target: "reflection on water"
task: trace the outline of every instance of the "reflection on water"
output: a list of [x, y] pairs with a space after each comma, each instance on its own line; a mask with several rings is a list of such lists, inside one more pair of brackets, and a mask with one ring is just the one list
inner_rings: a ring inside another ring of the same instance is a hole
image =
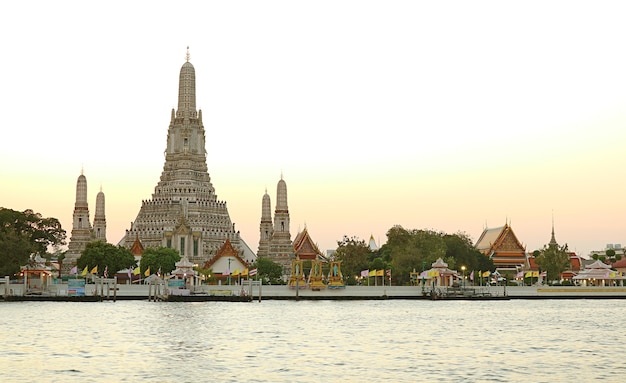
[[626, 302], [618, 300], [421, 301], [389, 300], [385, 301], [269, 301], [246, 303], [211, 302], [195, 303], [158, 303], [143, 301], [127, 301], [90, 303], [26, 302], [0, 302], [0, 364], [4, 381], [49, 381], [64, 382], [127, 381], [195, 382], [202, 381], [247, 382], [350, 382], [355, 381], [546, 382], [587, 381], [622, 382], [626, 373], [623, 352], [626, 335], [618, 327]]

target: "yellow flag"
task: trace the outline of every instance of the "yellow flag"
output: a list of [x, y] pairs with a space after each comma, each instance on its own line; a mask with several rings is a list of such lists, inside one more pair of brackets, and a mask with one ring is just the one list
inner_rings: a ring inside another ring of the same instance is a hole
[[384, 276], [384, 270], [380, 269], [382, 270], [377, 270], [376, 275], [377, 276]]
[[133, 270], [133, 275], [139, 275], [140, 273], [140, 268], [139, 266], [137, 267]]
[[534, 271], [532, 274], [533, 277], [539, 277], [539, 271]]
[[248, 276], [248, 268], [246, 268], [241, 274], [241, 276]]
[[234, 276], [238, 276], [240, 274], [240, 270], [238, 269], [237, 269], [231, 274]]
[[146, 277], [150, 276], [150, 267], [148, 267], [144, 273], [144, 274]]
[[489, 277], [491, 273], [489, 272], [491, 271], [486, 271], [481, 275], [484, 277]]
[[525, 277], [532, 277], [533, 275], [532, 271], [528, 271], [525, 273]]
[[81, 276], [86, 276], [88, 272], [88, 268], [86, 265], [81, 274]]
[[370, 270], [369, 273], [369, 275], [367, 276], [371, 277], [373, 276], [374, 277], [376, 276], [377, 270], [373, 269], [375, 270]]
[[98, 266], [96, 265], [90, 272], [90, 274], [97, 274], [98, 270]]

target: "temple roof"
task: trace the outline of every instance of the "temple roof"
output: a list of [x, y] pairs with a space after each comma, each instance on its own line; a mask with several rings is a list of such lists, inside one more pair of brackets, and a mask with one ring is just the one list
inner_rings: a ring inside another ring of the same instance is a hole
[[297, 234], [297, 235], [293, 242], [293, 246], [297, 257], [301, 259], [316, 259], [325, 260], [325, 258], [317, 246], [313, 241], [310, 236], [306, 227], [305, 227], [303, 231]]
[[586, 267], [586, 269], [611, 269], [611, 265], [608, 265], [603, 262], [599, 260], [596, 260], [596, 261]]
[[[486, 228], [481, 235], [475, 246], [480, 252], [487, 253], [498, 250], [501, 251], [505, 250], [512, 251], [520, 251], [524, 252], [525, 248], [517, 238], [512, 229], [507, 223], [504, 226], [490, 229]], [[508, 248], [502, 248], [504, 245], [508, 245]]]
[[130, 251], [134, 256], [141, 256], [143, 252], [144, 248], [142, 244], [137, 235], [135, 240], [132, 245]]
[[243, 265], [249, 265], [249, 263], [242, 259], [238, 252], [234, 248], [231, 243], [229, 239], [227, 238], [221, 248], [217, 252], [215, 256], [212, 259], [205, 263], [204, 268], [211, 268], [214, 263], [219, 259], [223, 257], [232, 257], [236, 259]]
[[625, 268], [626, 266], [626, 257], [621, 257], [623, 258], [613, 263], [612, 266], [615, 268]]

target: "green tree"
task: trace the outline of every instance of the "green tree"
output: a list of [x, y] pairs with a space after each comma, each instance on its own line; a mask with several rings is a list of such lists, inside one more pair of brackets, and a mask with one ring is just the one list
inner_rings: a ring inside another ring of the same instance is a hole
[[388, 265], [383, 260], [381, 257], [377, 257], [372, 260], [369, 265], [369, 269], [372, 270], [384, 270], [388, 269]]
[[465, 233], [458, 233], [454, 234], [446, 234], [442, 236], [446, 245], [446, 252], [445, 259], [451, 269], [457, 268], [459, 271], [462, 266], [465, 266], [469, 274], [472, 270], [481, 271], [494, 271], [495, 267], [492, 260], [476, 249], [472, 243], [471, 238]]
[[102, 276], [106, 267], [110, 277], [120, 270], [134, 266], [136, 262], [133, 255], [128, 249], [98, 240], [89, 242], [80, 256], [77, 261], [77, 267], [80, 271], [86, 267], [90, 270], [97, 265], [98, 269], [97, 275]]
[[354, 281], [355, 276], [359, 276], [361, 271], [368, 268], [369, 266], [371, 251], [368, 244], [364, 241], [354, 236], [352, 237], [344, 236], [342, 240], [337, 242], [338, 246], [334, 255], [335, 259], [341, 262], [341, 268], [344, 279]]
[[535, 257], [535, 261], [540, 268], [547, 273], [547, 280], [550, 281], [559, 280], [561, 273], [569, 268], [571, 264], [568, 252], [567, 244], [562, 246], [554, 245], [550, 245], [543, 248], [538, 256]]
[[266, 257], [258, 257], [254, 263], [250, 267], [250, 269], [257, 268], [257, 276], [261, 279], [266, 283], [275, 284], [282, 284], [283, 282], [282, 275], [283, 277], [283, 267], [279, 264], [273, 261]]
[[431, 264], [438, 258], [444, 259], [446, 254], [446, 244], [441, 233], [429, 230], [407, 230], [400, 226], [393, 226], [387, 233], [387, 243], [381, 248], [382, 254], [389, 254], [391, 260], [391, 264], [397, 283], [400, 285], [409, 283], [410, 276], [410, 272], [414, 270], [418, 271], [423, 268], [430, 268]]
[[164, 247], [157, 248], [148, 248], [143, 251], [140, 264], [141, 276], [149, 268], [150, 268], [151, 273], [156, 273], [159, 269], [163, 275], [164, 274], [171, 273], [175, 268], [175, 263], [181, 259], [179, 252], [175, 249]]
[[607, 259], [611, 262], [615, 262], [616, 253], [614, 249], [607, 249], [605, 252]]
[[45, 258], [50, 247], [57, 253], [59, 246], [65, 245], [66, 233], [62, 228], [59, 221], [55, 218], [44, 218], [41, 214], [28, 210], [21, 212], [5, 208], [0, 208], [0, 276], [13, 275], [19, 272], [21, 266], [27, 263], [31, 255], [39, 255]]

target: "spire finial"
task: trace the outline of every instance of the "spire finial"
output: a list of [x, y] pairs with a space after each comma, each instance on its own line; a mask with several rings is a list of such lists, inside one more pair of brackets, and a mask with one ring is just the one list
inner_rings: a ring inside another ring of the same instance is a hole
[[552, 211], [552, 224], [551, 239], [549, 243], [549, 245], [558, 245], [555, 238], [554, 223], [554, 211]]
[[190, 58], [189, 46], [187, 46], [186, 58], [186, 62], [189, 62]]

